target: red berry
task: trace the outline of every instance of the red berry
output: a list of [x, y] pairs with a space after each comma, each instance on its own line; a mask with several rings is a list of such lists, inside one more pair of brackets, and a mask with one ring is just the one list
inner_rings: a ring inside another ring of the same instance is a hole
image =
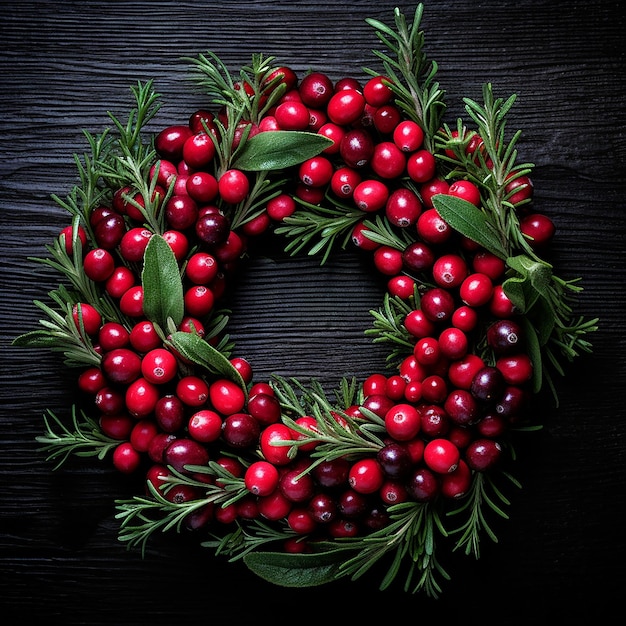
[[141, 461], [141, 456], [139, 452], [135, 450], [130, 442], [122, 442], [113, 450], [113, 466], [119, 471], [125, 474], [131, 474], [139, 468]]
[[279, 471], [274, 465], [266, 461], [261, 460], [253, 463], [248, 467], [244, 475], [244, 483], [246, 488], [255, 496], [266, 496], [272, 493], [277, 487], [279, 480]]
[[384, 478], [384, 473], [380, 464], [376, 459], [370, 458], [366, 458], [355, 461], [350, 468], [348, 476], [348, 481], [351, 488], [355, 491], [362, 494], [369, 494], [377, 492], [383, 484]]
[[209, 387], [209, 399], [214, 409], [223, 415], [230, 415], [242, 411], [244, 407], [246, 399], [246, 395], [243, 389], [236, 383], [228, 379], [219, 379], [212, 382]]
[[458, 466], [460, 458], [460, 453], [457, 447], [450, 441], [444, 438], [439, 438], [429, 441], [426, 445], [424, 451], [424, 461], [430, 469], [440, 474], [448, 474], [456, 470]]
[[421, 425], [420, 416], [418, 410], [411, 404], [401, 403], [393, 406], [385, 415], [384, 419], [385, 423], [385, 427], [390, 436], [399, 441], [405, 441], [413, 439], [419, 433]]

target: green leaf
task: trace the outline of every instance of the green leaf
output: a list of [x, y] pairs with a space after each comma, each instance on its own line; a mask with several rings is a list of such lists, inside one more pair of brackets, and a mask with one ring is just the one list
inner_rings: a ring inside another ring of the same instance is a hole
[[142, 275], [144, 313], [149, 320], [163, 328], [167, 328], [167, 321], [170, 317], [177, 327], [182, 320], [184, 314], [183, 287], [179, 267], [172, 249], [161, 235], [154, 234], [149, 241], [144, 254], [144, 264]]
[[535, 260], [524, 254], [507, 258], [507, 265], [518, 274], [504, 281], [502, 286], [506, 294], [511, 300], [521, 313], [528, 313], [537, 303], [541, 299], [549, 303], [549, 288], [552, 278], [552, 269], [550, 265], [544, 262]]
[[260, 133], [248, 139], [237, 154], [231, 165], [235, 168], [245, 171], [266, 171], [283, 169], [297, 165], [319, 154], [333, 143], [329, 138], [314, 133], [295, 131], [269, 131]]
[[43, 330], [33, 330], [25, 333], [13, 339], [13, 340], [11, 345], [21, 347], [32, 347], [36, 348], [41, 347], [53, 347], [58, 344], [58, 340], [48, 332]]
[[508, 255], [496, 234], [493, 227], [486, 214], [468, 201], [444, 194], [436, 194], [432, 199], [434, 206], [442, 218], [454, 229], [502, 259], [506, 259]]
[[204, 368], [214, 374], [224, 376], [235, 382], [246, 392], [246, 385], [239, 371], [235, 368], [227, 357], [208, 343], [199, 334], [180, 331], [176, 331], [169, 336], [169, 341], [177, 352], [179, 352], [183, 357]]
[[273, 584], [285, 587], [309, 587], [322, 585], [335, 581], [340, 575], [339, 571], [343, 558], [338, 550], [329, 552], [300, 554], [266, 552], [251, 552], [244, 556], [243, 561], [251, 571], [261, 578]]
[[526, 345], [530, 359], [533, 365], [533, 370], [532, 385], [533, 393], [538, 393], [541, 389], [543, 377], [543, 369], [541, 348], [539, 338], [535, 328], [527, 317], [523, 317], [522, 322], [524, 329], [524, 333], [526, 337]]

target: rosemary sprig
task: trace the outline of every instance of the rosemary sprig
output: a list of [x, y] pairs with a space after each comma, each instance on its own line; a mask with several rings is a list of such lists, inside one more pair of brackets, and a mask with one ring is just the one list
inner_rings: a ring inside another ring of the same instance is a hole
[[414, 342], [404, 324], [407, 314], [416, 307], [415, 298], [406, 301], [396, 296], [386, 293], [383, 300], [383, 304], [377, 309], [369, 310], [373, 318], [372, 327], [365, 330], [365, 335], [372, 338], [373, 343], [390, 343], [391, 347], [386, 359], [388, 365], [395, 365], [401, 360], [413, 352]]
[[56, 470], [72, 455], [85, 458], [96, 457], [101, 460], [121, 442], [103, 434], [95, 420], [81, 411], [79, 416], [77, 408], [72, 406], [71, 423], [71, 429], [49, 409], [44, 417], [46, 434], [36, 437], [36, 441], [43, 444], [42, 451], [48, 452], [47, 460], [57, 460]]
[[[476, 558], [480, 558], [480, 539], [485, 533], [494, 543], [498, 541], [497, 536], [485, 514], [485, 508], [503, 518], [508, 520], [508, 516], [503, 507], [510, 505], [510, 501], [496, 485], [492, 476], [481, 472], [475, 472], [469, 493], [465, 496], [461, 505], [447, 514], [451, 517], [462, 514], [467, 517], [462, 524], [450, 531], [450, 535], [461, 535], [456, 541], [454, 550], [462, 549], [468, 555], [472, 555]], [[510, 473], [502, 471], [501, 474], [517, 487], [521, 488], [520, 484]]]
[[[366, 22], [375, 29], [377, 37], [385, 45], [385, 51], [374, 50], [373, 54], [382, 61], [384, 74], [388, 79], [389, 86], [396, 96], [396, 103], [403, 112], [421, 126], [425, 134], [424, 147], [432, 151], [436, 134], [440, 127], [445, 108], [444, 97], [445, 93], [435, 79], [438, 69], [436, 62], [427, 59], [424, 49], [425, 36], [420, 27], [424, 8], [422, 3], [417, 5], [412, 24], [408, 24], [405, 15], [396, 7], [394, 14], [395, 30], [380, 21], [368, 18]], [[373, 76], [378, 75], [378, 72], [364, 67], [365, 72]]]

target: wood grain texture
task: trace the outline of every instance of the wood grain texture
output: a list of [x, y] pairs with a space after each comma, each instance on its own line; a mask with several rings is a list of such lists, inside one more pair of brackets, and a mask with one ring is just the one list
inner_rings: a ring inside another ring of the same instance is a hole
[[[510, 519], [500, 525], [498, 545], [485, 544], [481, 560], [453, 559], [452, 578], [440, 600], [432, 601], [398, 591], [377, 592], [378, 577], [314, 590], [276, 590], [238, 566], [203, 553], [188, 537], [156, 537], [143, 557], [118, 544], [114, 500], [136, 489], [104, 464], [74, 461], [55, 473], [39, 452], [34, 438], [41, 432], [43, 410], [66, 411], [74, 395], [74, 382], [53, 355], [10, 347], [14, 336], [35, 327], [39, 316], [32, 303], [57, 285], [57, 276], [31, 262], [67, 222], [65, 214], [49, 199], [51, 194], [65, 195], [75, 178], [72, 155], [86, 149], [81, 129], [97, 132], [108, 124], [107, 110], [122, 115], [131, 104], [129, 86], [152, 78], [165, 103], [153, 127], [184, 121], [204, 100], [189, 81], [189, 66], [180, 59], [212, 49], [234, 70], [259, 51], [274, 56], [300, 73], [312, 68], [325, 71], [333, 78], [362, 75], [362, 65], [377, 67], [369, 51], [378, 46], [364, 18], [390, 20], [396, 4], [412, 15], [413, 3], [350, 1], [342, 3], [321, 2], [85, 1], [14, 3], [4, 7], [0, 30], [0, 218], [2, 225], [0, 327], [0, 620], [11, 625], [32, 619], [50, 624], [179, 624], [230, 620], [239, 623], [302, 618], [334, 623], [394, 620], [408, 611], [419, 620], [469, 624], [524, 623], [539, 616], [573, 624], [598, 623], [620, 607], [624, 583], [626, 484], [625, 343], [624, 334], [626, 129], [624, 20], [618, 0], [599, 0], [582, 3], [553, 0], [484, 1], [458, 0], [427, 2], [424, 20], [429, 55], [437, 60], [452, 119], [463, 112], [462, 97], [480, 98], [482, 82], [492, 82], [497, 96], [519, 95], [509, 123], [523, 131], [519, 157], [535, 163], [535, 199], [559, 226], [553, 259], [565, 278], [581, 277], [584, 290], [578, 309], [582, 315], [601, 317], [592, 355], [581, 358], [559, 385], [560, 407], [545, 409], [546, 429], [523, 445], [520, 477], [524, 488], [514, 495]], [[242, 353], [249, 355], [259, 379], [274, 373], [316, 377], [331, 386], [344, 374], [362, 377], [383, 367], [385, 354], [363, 337], [369, 309], [379, 305], [383, 287], [359, 256], [346, 251], [321, 269], [315, 259], [262, 255], [240, 276], [231, 331]]]

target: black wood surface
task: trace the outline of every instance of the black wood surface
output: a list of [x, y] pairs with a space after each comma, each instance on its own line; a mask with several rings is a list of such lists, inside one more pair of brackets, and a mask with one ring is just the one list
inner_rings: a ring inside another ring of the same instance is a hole
[[[581, 315], [601, 317], [592, 355], [581, 358], [558, 385], [560, 407], [545, 409], [546, 430], [530, 439], [519, 462], [523, 489], [513, 494], [509, 520], [499, 527], [499, 544], [486, 543], [479, 562], [459, 557], [439, 601], [393, 591], [377, 592], [377, 577], [309, 590], [285, 590], [263, 583], [238, 564], [226, 564], [181, 536], [156, 537], [143, 557], [118, 543], [114, 501], [134, 489], [105, 463], [73, 461], [55, 472], [37, 448], [45, 408], [63, 413], [73, 400], [74, 384], [54, 355], [10, 347], [14, 336], [36, 327], [39, 316], [32, 303], [58, 284], [57, 277], [31, 262], [66, 224], [66, 214], [51, 201], [50, 194], [64, 195], [76, 179], [71, 155], [87, 148], [80, 129], [98, 132], [108, 124], [107, 111], [123, 115], [131, 104], [129, 86], [152, 77], [165, 102], [154, 127], [185, 121], [204, 101], [189, 81], [189, 66], [180, 59], [212, 49], [235, 71], [255, 52], [271, 54], [300, 73], [312, 68], [325, 71], [333, 78], [362, 75], [362, 65], [377, 66], [369, 51], [378, 45], [364, 18], [373, 17], [390, 22], [395, 3], [352, 0], [344, 2], [115, 2], [4, 2], [0, 25], [0, 211], [3, 236], [1, 249], [0, 461], [0, 623], [119, 624], [288, 623], [307, 618], [324, 624], [395, 622], [400, 619], [418, 623], [511, 624], [542, 617], [560, 624], [596, 624], [623, 605], [625, 547], [626, 442], [624, 330], [626, 130], [624, 18], [619, 0], [427, 1], [424, 24], [429, 55], [438, 61], [452, 119], [462, 112], [462, 97], [480, 98], [482, 83], [492, 82], [497, 96], [519, 95], [509, 124], [523, 130], [520, 158], [535, 163], [535, 202], [556, 221], [555, 262], [564, 278], [582, 277]], [[260, 380], [274, 373], [316, 377], [331, 387], [345, 374], [361, 377], [383, 368], [385, 354], [362, 335], [370, 320], [367, 311], [379, 305], [383, 288], [358, 255], [345, 252], [321, 269], [315, 259], [286, 260], [279, 255], [261, 256], [240, 279], [231, 331], [241, 353], [248, 355]], [[399, 3], [409, 16], [415, 5]]]

